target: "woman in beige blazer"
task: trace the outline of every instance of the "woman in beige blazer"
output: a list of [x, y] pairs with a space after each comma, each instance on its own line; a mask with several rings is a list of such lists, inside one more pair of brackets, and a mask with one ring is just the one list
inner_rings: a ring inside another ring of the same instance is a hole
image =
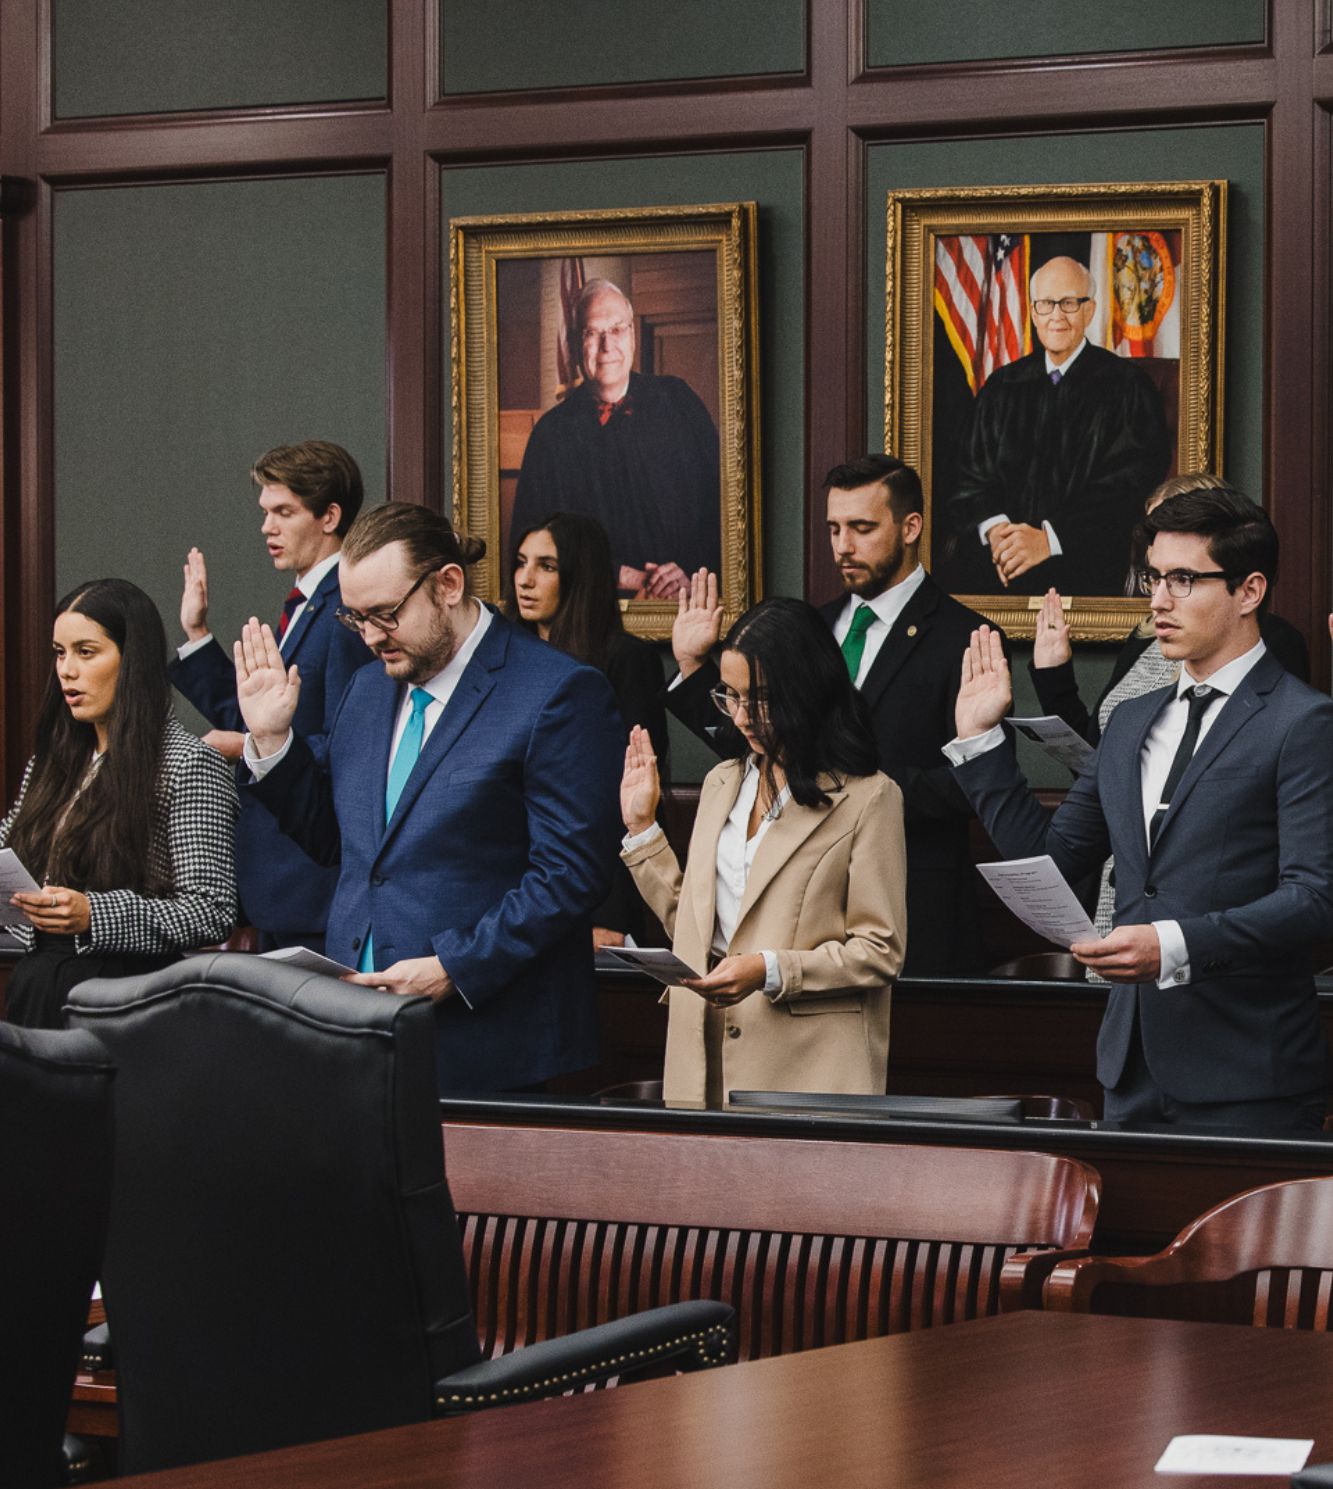
[[627, 834], [622, 854], [645, 900], [672, 936], [675, 954], [705, 975], [670, 989], [664, 1093], [667, 1100], [720, 1102], [735, 1088], [864, 1093], [886, 1090], [891, 982], [902, 964], [905, 944], [905, 860], [901, 792], [876, 766], [876, 754], [864, 707], [826, 622], [805, 602], [775, 598], [747, 611], [724, 639], [715, 701], [745, 738], [750, 755], [715, 767], [705, 779], [684, 874], [654, 817], [660, 792], [651, 743], [642, 728], [631, 732], [620, 796]]

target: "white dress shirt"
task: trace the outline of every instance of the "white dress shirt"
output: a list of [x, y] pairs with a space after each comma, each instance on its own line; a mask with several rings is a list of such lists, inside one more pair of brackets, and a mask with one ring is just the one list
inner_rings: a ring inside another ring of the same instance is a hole
[[[716, 853], [715, 918], [711, 950], [715, 956], [724, 957], [738, 925], [748, 877], [759, 845], [774, 820], [779, 816], [791, 797], [790, 789], [784, 786], [773, 804], [763, 816], [752, 836], [747, 836], [750, 817], [757, 797], [761, 776], [755, 756], [751, 756], [747, 761], [736, 800], [719, 835]], [[770, 996], [781, 990], [781, 977], [776, 951], [763, 951], [766, 975], [760, 991]], [[663, 835], [660, 825], [654, 822], [647, 830], [623, 838], [622, 852], [626, 853]]]
[[[1175, 755], [1188, 723], [1189, 705], [1181, 698], [1184, 690], [1199, 684], [1186, 663], [1176, 684], [1176, 698], [1163, 707], [1145, 739], [1140, 762], [1141, 792], [1145, 842]], [[1267, 651], [1262, 639], [1253, 648], [1218, 669], [1205, 680], [1205, 685], [1213, 689], [1218, 699], [1202, 716], [1196, 752], [1228, 698]], [[1185, 940], [1177, 920], [1152, 921], [1161, 945], [1161, 964], [1157, 984], [1160, 989], [1187, 983], [1192, 979]], [[956, 738], [942, 748], [952, 764], [960, 765], [1002, 744], [1004, 736], [1000, 725], [982, 734], [965, 739]]]
[[[473, 601], [480, 612], [472, 630], [448, 664], [424, 683], [416, 684], [431, 694], [433, 700], [424, 710], [422, 748], [440, 718], [467, 666], [492, 622], [492, 612], [486, 605]], [[255, 780], [262, 780], [287, 754], [295, 735], [289, 730], [287, 738], [277, 752], [267, 757], [260, 757], [255, 753], [251, 735], [246, 732], [243, 757]], [[411, 713], [411, 686], [405, 686], [402, 691], [389, 753], [390, 765]]]
[[833, 628], [835, 641], [841, 646], [851, 627], [853, 616], [862, 605], [868, 605], [876, 617], [865, 632], [865, 646], [854, 684], [858, 689], [863, 686], [873, 664], [893, 626], [912, 597], [917, 593], [925, 579], [926, 571], [919, 563], [911, 574], [872, 599], [864, 600], [855, 594], [849, 597]]
[[[1052, 373], [1059, 371], [1063, 380], [1088, 343], [1085, 336], [1063, 363], [1058, 364], [1054, 362], [1048, 350], [1045, 355], [1045, 368], [1048, 379]], [[984, 546], [988, 543], [988, 534], [991, 528], [1001, 523], [1008, 523], [1010, 519], [1007, 513], [1000, 513], [986, 519], [978, 525], [979, 539]], [[1055, 531], [1048, 521], [1042, 521], [1042, 528], [1048, 540], [1052, 557], [1061, 555], [1063, 550]]]
[[[294, 587], [301, 591], [303, 598], [293, 611], [286, 630], [279, 639], [279, 650], [283, 650], [308, 602], [331, 569], [339, 563], [341, 554], [339, 549], [313, 566], [297, 579]], [[182, 661], [213, 639], [210, 632], [197, 639], [185, 642], [177, 648], [177, 658]]]

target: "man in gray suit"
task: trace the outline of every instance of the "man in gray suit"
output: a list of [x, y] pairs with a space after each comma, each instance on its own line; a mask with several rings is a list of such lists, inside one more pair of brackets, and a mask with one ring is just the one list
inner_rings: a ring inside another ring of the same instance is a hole
[[956, 708], [957, 739], [944, 748], [960, 783], [1000, 851], [1010, 859], [1048, 852], [1069, 880], [1085, 875], [1113, 853], [1116, 865], [1115, 926], [1105, 939], [1072, 946], [1075, 957], [1113, 982], [1096, 1050], [1107, 1119], [1266, 1129], [1319, 1128], [1325, 1107], [1326, 1053], [1311, 973], [1312, 942], [1333, 935], [1333, 701], [1296, 680], [1265, 650], [1258, 628], [1277, 566], [1277, 537], [1264, 511], [1232, 491], [1204, 490], [1170, 498], [1144, 521], [1147, 556], [1141, 575], [1163, 654], [1184, 664], [1178, 684], [1122, 703], [1111, 717], [1097, 754], [1052, 818], [1031, 797], [998, 725], [1012, 701], [1008, 671], [996, 635], [983, 626], [971, 638]]

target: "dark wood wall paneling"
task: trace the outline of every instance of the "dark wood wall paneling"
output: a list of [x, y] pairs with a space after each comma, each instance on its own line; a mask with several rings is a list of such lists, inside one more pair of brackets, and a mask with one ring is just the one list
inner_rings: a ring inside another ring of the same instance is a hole
[[[1287, 549], [1282, 611], [1307, 628], [1320, 679], [1327, 676], [1329, 412], [1330, 127], [1333, 93], [1330, 0], [1269, 0], [1266, 42], [1258, 45], [866, 70], [860, 0], [810, 0], [805, 74], [439, 98], [439, 21], [434, 0], [391, 0], [389, 98], [384, 102], [52, 122], [48, 0], [0, 0], [0, 165], [11, 206], [4, 223], [3, 507], [0, 672], [4, 687], [3, 779], [12, 791], [50, 652], [46, 626], [53, 595], [51, 344], [51, 201], [60, 187], [388, 168], [388, 488], [399, 498], [444, 502], [440, 410], [446, 377], [439, 218], [441, 168], [464, 164], [590, 159], [798, 144], [805, 150], [807, 181], [806, 489], [845, 455], [878, 443], [881, 431], [865, 427], [864, 311], [866, 280], [884, 267], [864, 262], [864, 154], [873, 141], [1071, 134], [1135, 126], [1257, 121], [1267, 127], [1265, 469], [1272, 510]], [[810, 598], [825, 599], [834, 589], [818, 501], [808, 504], [806, 578]]]

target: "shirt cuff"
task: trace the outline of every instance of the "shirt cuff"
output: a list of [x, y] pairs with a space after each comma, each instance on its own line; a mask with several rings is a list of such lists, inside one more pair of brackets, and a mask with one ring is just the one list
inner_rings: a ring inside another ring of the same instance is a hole
[[762, 955], [764, 960], [766, 972], [765, 980], [760, 990], [765, 995], [772, 1001], [776, 1001], [776, 995], [781, 992], [782, 984], [781, 975], [777, 953], [773, 951], [762, 951]]
[[1002, 523], [1006, 523], [1010, 520], [1007, 514], [1001, 513], [986, 519], [978, 525], [979, 540], [983, 546], [988, 544], [988, 533], [993, 527]]
[[1062, 555], [1063, 549], [1055, 532], [1049, 521], [1043, 521], [1042, 528], [1047, 538], [1051, 557]]
[[654, 822], [645, 830], [637, 834], [626, 833], [622, 839], [621, 848], [622, 853], [628, 853], [653, 841], [658, 837], [664, 835], [660, 824]]
[[1003, 726], [997, 724], [984, 733], [964, 739], [956, 738], [943, 746], [942, 751], [951, 764], [960, 766], [1000, 746], [1004, 740]]
[[179, 646], [176, 653], [178, 660], [183, 661], [193, 654], [209, 644], [212, 639], [211, 633], [206, 633], [203, 637], [186, 642]]
[[285, 758], [291, 747], [294, 737], [293, 732], [289, 730], [283, 745], [274, 754], [262, 758], [257, 755], [251, 734], [246, 732], [243, 748], [243, 760], [250, 770], [253, 780], [260, 781]]
[[1172, 920], [1151, 922], [1158, 935], [1161, 951], [1160, 974], [1156, 985], [1163, 990], [1187, 984], [1191, 981], [1188, 949], [1179, 922]]

